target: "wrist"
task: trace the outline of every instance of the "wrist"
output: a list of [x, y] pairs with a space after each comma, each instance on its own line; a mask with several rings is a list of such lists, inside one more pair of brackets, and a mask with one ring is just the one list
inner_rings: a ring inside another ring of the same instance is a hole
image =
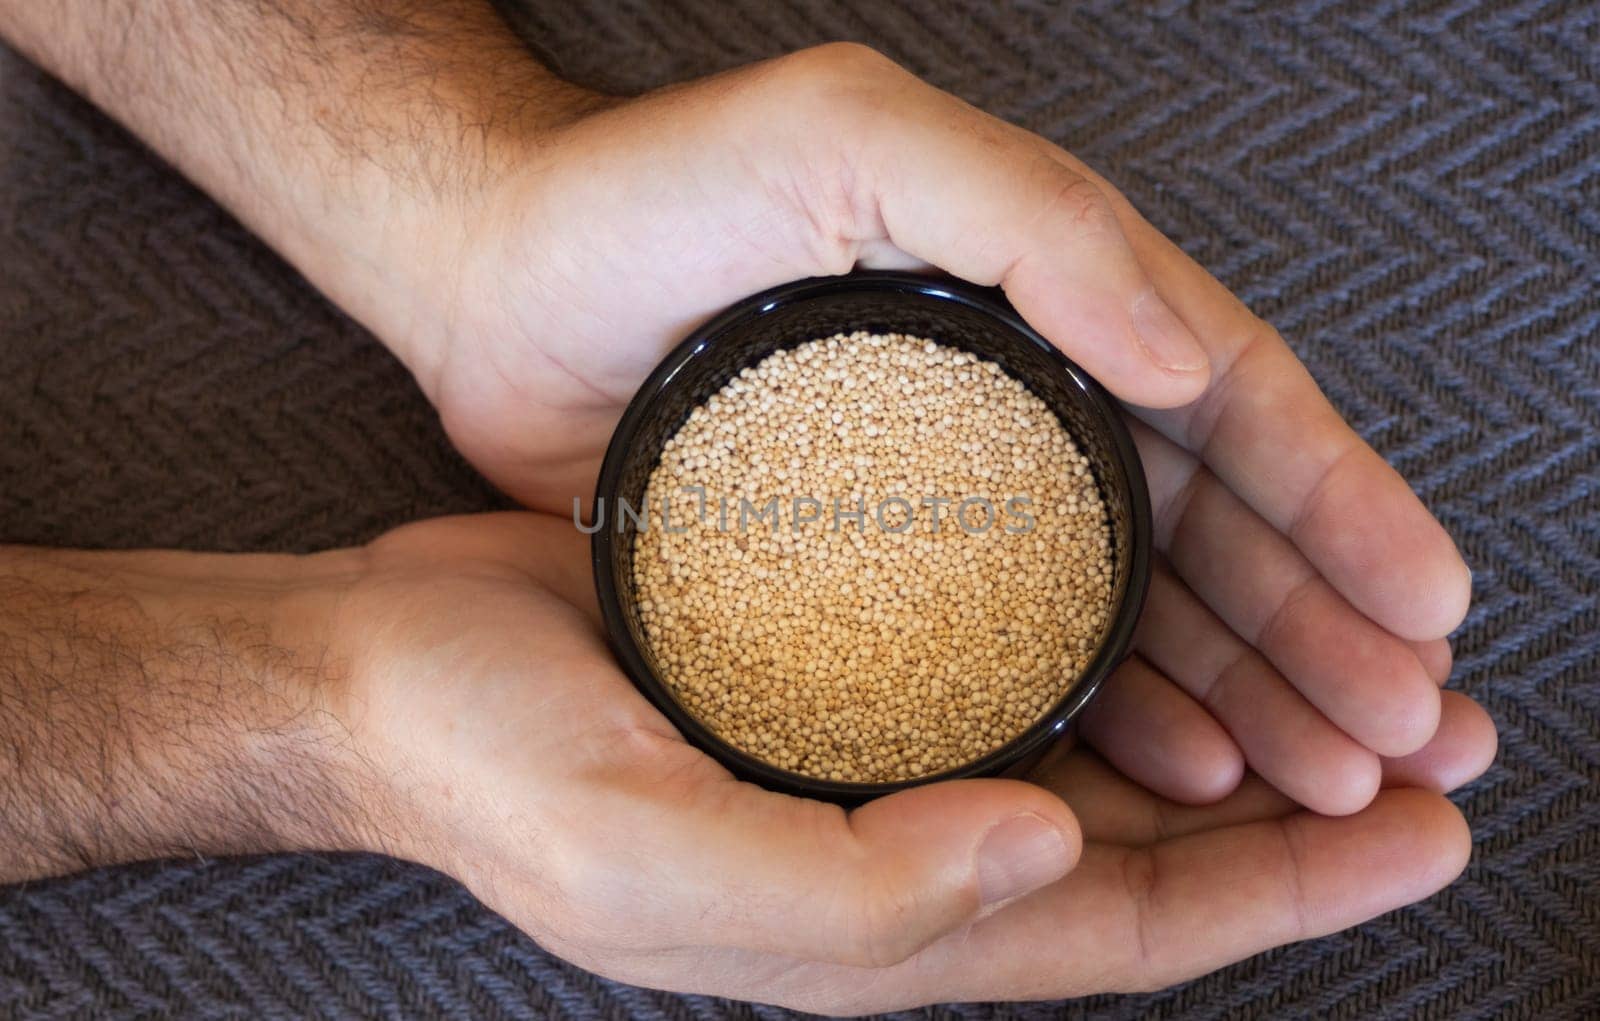
[[428, 102], [441, 104], [431, 123], [419, 124], [408, 102], [368, 113], [370, 117], [408, 122], [392, 157], [318, 170], [304, 188], [286, 187], [288, 211], [275, 227], [257, 230], [340, 308], [370, 330], [417, 376], [426, 392], [446, 354], [448, 341], [460, 332], [467, 272], [486, 237], [494, 236], [508, 190], [525, 195], [560, 148], [555, 141], [563, 128], [613, 101], [557, 79], [524, 53], [501, 63], [492, 85], [465, 74], [451, 85], [444, 74], [435, 83], [445, 94]]
[[[232, 757], [236, 770], [230, 787], [259, 793], [272, 850], [388, 851], [382, 832], [393, 822], [380, 771], [357, 736], [360, 709], [354, 675], [356, 668], [351, 638], [340, 626], [342, 606], [367, 575], [367, 559], [361, 547], [300, 556], [272, 557], [249, 616], [259, 622], [252, 630], [256, 642], [245, 641], [239, 655], [243, 671], [255, 679], [256, 702], [237, 755]], [[217, 592], [190, 591], [185, 598], [197, 612], [206, 612], [197, 603], [228, 597]]]
[[[321, 43], [322, 80], [306, 85], [295, 109], [270, 129], [275, 137], [254, 195], [230, 195], [231, 178], [217, 190], [244, 220], [344, 311], [364, 324], [424, 381], [452, 331], [462, 271], [475, 239], [492, 225], [505, 182], [535, 177], [559, 130], [612, 100], [562, 80], [540, 64], [485, 0], [456, 0], [412, 8], [397, 28], [353, 31], [343, 45]], [[289, 71], [299, 74], [307, 61], [291, 52]]]
[[[596, 98], [544, 70], [487, 0], [437, 0], [428, 4], [376, 5], [345, 0], [282, 0], [269, 4], [122, 4], [113, 11], [78, 2], [0, 6], [0, 36], [117, 118], [288, 259], [331, 299], [389, 343], [410, 363], [426, 364], [428, 339], [439, 334], [446, 302], [423, 297], [449, 288], [463, 232], [498, 177], [531, 161], [544, 132], [581, 114]], [[181, 42], [182, 59], [172, 59], [174, 40]]]
[[354, 570], [349, 556], [224, 556], [160, 552], [96, 553], [0, 550], [0, 574], [7, 611], [0, 619], [0, 724], [16, 753], [0, 770], [7, 807], [0, 824], [11, 853], [0, 879], [20, 879], [148, 857], [365, 847], [357, 768], [339, 714], [344, 674], [320, 631]]

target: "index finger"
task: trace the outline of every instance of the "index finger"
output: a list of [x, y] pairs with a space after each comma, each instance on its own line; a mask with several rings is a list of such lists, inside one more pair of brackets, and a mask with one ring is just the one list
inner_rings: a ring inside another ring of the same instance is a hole
[[1333, 586], [1374, 621], [1406, 639], [1435, 639], [1453, 630], [1464, 617], [1470, 597], [1470, 574], [1449, 535], [1411, 490], [1405, 480], [1348, 426], [1277, 332], [1145, 220], [1117, 190], [1075, 158], [1062, 156], [1104, 190], [1138, 259], [1161, 294], [1197, 337], [1213, 365], [1210, 383], [1198, 399], [1182, 407], [1160, 410], [1135, 408], [1135, 414], [1198, 456], [1261, 516], [1290, 538]]

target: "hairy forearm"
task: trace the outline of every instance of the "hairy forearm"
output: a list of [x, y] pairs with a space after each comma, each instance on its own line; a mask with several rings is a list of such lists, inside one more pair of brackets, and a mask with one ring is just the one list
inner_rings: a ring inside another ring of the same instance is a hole
[[432, 263], [448, 262], [483, 184], [528, 155], [539, 134], [593, 105], [593, 97], [559, 81], [537, 64], [486, 0], [58, 0], [0, 0], [0, 31], [11, 43], [129, 127], [293, 262], [333, 299], [392, 343], [404, 347], [409, 332], [432, 330], [436, 324], [410, 322], [415, 310], [389, 311], [394, 293], [427, 285]]
[[0, 547], [0, 841], [0, 883], [116, 862], [175, 855], [358, 845], [345, 734], [336, 719], [344, 668], [317, 637], [349, 565], [337, 554], [310, 558], [159, 553], [92, 553]]

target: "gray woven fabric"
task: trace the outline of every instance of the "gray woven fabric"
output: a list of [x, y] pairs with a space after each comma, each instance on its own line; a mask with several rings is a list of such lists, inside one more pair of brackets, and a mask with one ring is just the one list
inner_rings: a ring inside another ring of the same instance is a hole
[[[551, 0], [519, 20], [563, 72], [591, 84], [638, 89], [836, 37], [869, 41], [940, 85], [1075, 148], [1117, 180], [1150, 217], [1283, 329], [1342, 411], [1408, 476], [1461, 542], [1476, 572], [1476, 607], [1458, 639], [1457, 684], [1487, 703], [1502, 729], [1499, 763], [1459, 797], [1478, 841], [1464, 880], [1432, 900], [1339, 935], [1268, 954], [1166, 993], [1057, 1005], [956, 1007], [947, 1016], [1572, 1018], [1600, 1016], [1600, 602], [1600, 15], [1592, 4], [1537, 0], [1457, 0], [1415, 6], [1298, 0], [1275, 4], [957, 3], [719, 0], [566, 4]], [[385, 353], [216, 208], [97, 114], [7, 53], [0, 57], [0, 540], [82, 545], [302, 550], [361, 540], [407, 518], [494, 506], [499, 498], [452, 453], [410, 379]], [[697, 1018], [774, 1017], [782, 1011], [646, 992], [599, 981], [550, 958], [442, 876], [377, 858], [281, 857], [142, 865], [0, 891], [0, 1016], [395, 1016]]]

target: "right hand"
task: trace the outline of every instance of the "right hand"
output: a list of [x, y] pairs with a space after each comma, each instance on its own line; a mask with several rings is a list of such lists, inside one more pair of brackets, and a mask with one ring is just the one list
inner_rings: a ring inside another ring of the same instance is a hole
[[603, 975], [648, 986], [758, 1000], [832, 1013], [872, 1011], [952, 1000], [1051, 998], [1161, 987], [1282, 943], [1328, 933], [1433, 893], [1464, 868], [1471, 840], [1460, 814], [1437, 792], [1480, 772], [1494, 746], [1472, 717], [1447, 713], [1438, 734], [1420, 754], [1385, 764], [1390, 789], [1365, 810], [1338, 820], [1310, 814], [1254, 776], [1216, 805], [1186, 808], [1151, 794], [1087, 750], [1058, 746], [1028, 778], [958, 781], [918, 787], [849, 811], [741, 783], [678, 735], [619, 672], [599, 633], [585, 538], [566, 520], [529, 513], [421, 521], [387, 534], [356, 555], [318, 638], [300, 643], [345, 666], [345, 685], [324, 703], [343, 722], [355, 845], [417, 860], [448, 872], [554, 953]]

